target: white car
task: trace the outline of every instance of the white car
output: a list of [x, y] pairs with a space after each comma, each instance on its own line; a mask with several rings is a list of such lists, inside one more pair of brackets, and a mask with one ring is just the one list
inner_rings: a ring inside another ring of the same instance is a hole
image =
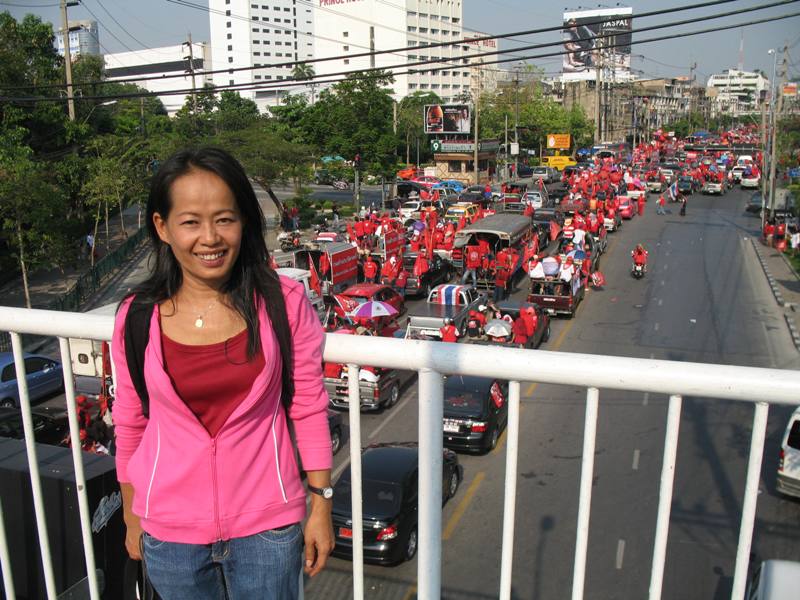
[[522, 203], [531, 205], [535, 209], [539, 209], [544, 207], [546, 202], [545, 195], [537, 190], [529, 190], [524, 193], [522, 197]]
[[800, 497], [800, 408], [796, 408], [790, 418], [782, 438], [777, 477], [777, 491], [790, 496]]
[[752, 175], [748, 177], [742, 175], [740, 183], [742, 189], [758, 189], [760, 185], [760, 176], [756, 175], [754, 176]]
[[702, 194], [714, 194], [723, 195], [725, 192], [725, 187], [723, 183], [716, 181], [709, 180], [705, 182], [702, 188]]
[[735, 166], [731, 171], [730, 175], [733, 182], [738, 183], [740, 182], [745, 169], [744, 167], [740, 166]]

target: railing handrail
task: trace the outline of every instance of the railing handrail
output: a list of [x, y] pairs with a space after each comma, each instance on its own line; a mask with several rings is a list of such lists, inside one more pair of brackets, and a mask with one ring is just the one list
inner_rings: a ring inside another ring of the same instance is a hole
[[[414, 340], [401, 340], [368, 336], [350, 336], [327, 334], [327, 340], [335, 339], [335, 344], [326, 344], [324, 357], [327, 361], [412, 370], [430, 369], [447, 374], [459, 374], [604, 389], [638, 391], [670, 395], [709, 397], [732, 400], [797, 405], [799, 400], [800, 372], [790, 370], [560, 352]], [[113, 332], [113, 317], [0, 306], [0, 331], [65, 337], [110, 340]]]

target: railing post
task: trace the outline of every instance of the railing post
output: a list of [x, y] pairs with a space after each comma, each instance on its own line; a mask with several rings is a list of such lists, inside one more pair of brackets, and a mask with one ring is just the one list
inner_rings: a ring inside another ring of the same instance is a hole
[[363, 528], [362, 481], [360, 412], [360, 370], [357, 364], [348, 364], [348, 402], [350, 446], [351, 498], [352, 530], [353, 596], [354, 600], [363, 600], [364, 596]]
[[763, 402], [758, 402], [755, 406], [749, 458], [744, 495], [740, 530], [731, 598], [733, 600], [742, 600], [745, 593], [755, 517], [759, 482], [763, 457], [769, 405]]
[[671, 395], [669, 401], [660, 486], [659, 499], [649, 595], [649, 600], [660, 600], [663, 586], [663, 580], [673, 489], [682, 402], [682, 397], [678, 395]]
[[78, 504], [82, 538], [84, 549], [90, 600], [100, 600], [100, 593], [97, 580], [94, 551], [91, 528], [91, 520], [87, 495], [80, 436], [80, 427], [78, 422], [70, 348], [68, 340], [63, 337], [58, 337], [59, 341], [64, 379], [64, 386], [68, 415], [72, 456], [74, 465]]
[[427, 600], [439, 600], [441, 593], [442, 506], [443, 454], [443, 379], [441, 373], [428, 369], [421, 369], [419, 373], [419, 426], [418, 525], [418, 597]]
[[579, 505], [577, 522], [576, 543], [574, 562], [572, 592], [572, 600], [581, 600], [584, 595], [585, 574], [586, 568], [591, 502], [594, 460], [596, 441], [596, 434], [599, 403], [599, 390], [595, 388], [587, 388], [582, 459], [579, 495]]
[[509, 385], [508, 412], [508, 425], [506, 433], [506, 461], [502, 548], [501, 565], [500, 600], [510, 600], [513, 568], [513, 555], [518, 456], [519, 448], [520, 394], [520, 381], [511, 381]]
[[18, 333], [11, 332], [11, 338], [23, 425], [34, 507], [46, 592], [48, 600], [55, 600], [57, 595], [45, 514], [35, 441], [30, 402], [24, 365], [24, 352], [22, 347], [21, 338]]

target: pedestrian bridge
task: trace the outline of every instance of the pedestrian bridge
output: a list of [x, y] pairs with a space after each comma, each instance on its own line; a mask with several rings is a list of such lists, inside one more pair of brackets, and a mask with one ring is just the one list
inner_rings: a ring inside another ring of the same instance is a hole
[[[578, 486], [579, 499], [571, 585], [562, 590], [574, 600], [584, 597], [597, 422], [600, 395], [607, 390], [637, 391], [669, 395], [658, 504], [649, 587], [649, 600], [661, 599], [683, 396], [753, 404], [753, 416], [748, 465], [744, 488], [732, 596], [732, 600], [744, 599], [769, 404], [797, 405], [800, 373], [794, 371], [515, 349], [382, 338], [328, 335], [324, 359], [350, 365], [350, 453], [352, 484], [354, 562], [352, 598], [364, 599], [363, 542], [361, 503], [360, 422], [358, 377], [351, 374], [361, 364], [418, 371], [419, 381], [419, 543], [416, 586], [419, 599], [437, 600], [441, 597], [442, 463], [443, 374], [458, 374], [500, 378], [510, 380], [503, 508], [501, 575], [497, 598], [510, 600], [514, 563], [515, 507], [517, 486], [521, 382], [535, 382], [586, 388], [582, 459]], [[0, 331], [11, 332], [25, 431], [25, 439], [37, 525], [38, 544], [48, 600], [55, 600], [64, 590], [56, 589], [51, 551], [46, 533], [46, 521], [23, 362], [22, 333], [58, 338], [64, 372], [86, 571], [87, 597], [96, 600], [101, 597], [91, 541], [91, 522], [80, 449], [68, 337], [111, 340], [113, 317], [73, 313], [0, 307]], [[17, 558], [7, 542], [5, 517], [0, 505], [0, 561], [6, 598], [16, 598], [10, 563]]]

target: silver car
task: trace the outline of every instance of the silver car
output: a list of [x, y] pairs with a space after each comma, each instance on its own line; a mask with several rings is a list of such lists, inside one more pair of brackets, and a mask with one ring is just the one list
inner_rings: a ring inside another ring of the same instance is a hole
[[[63, 390], [63, 376], [62, 365], [57, 361], [45, 356], [29, 354], [24, 354], [24, 360], [29, 397], [31, 401], [36, 401], [53, 393]], [[19, 407], [20, 403], [13, 354], [9, 352], [0, 353], [0, 407]]]
[[547, 166], [539, 166], [533, 168], [532, 177], [533, 181], [542, 180], [544, 184], [549, 184], [559, 180], [559, 173], [555, 168]]

